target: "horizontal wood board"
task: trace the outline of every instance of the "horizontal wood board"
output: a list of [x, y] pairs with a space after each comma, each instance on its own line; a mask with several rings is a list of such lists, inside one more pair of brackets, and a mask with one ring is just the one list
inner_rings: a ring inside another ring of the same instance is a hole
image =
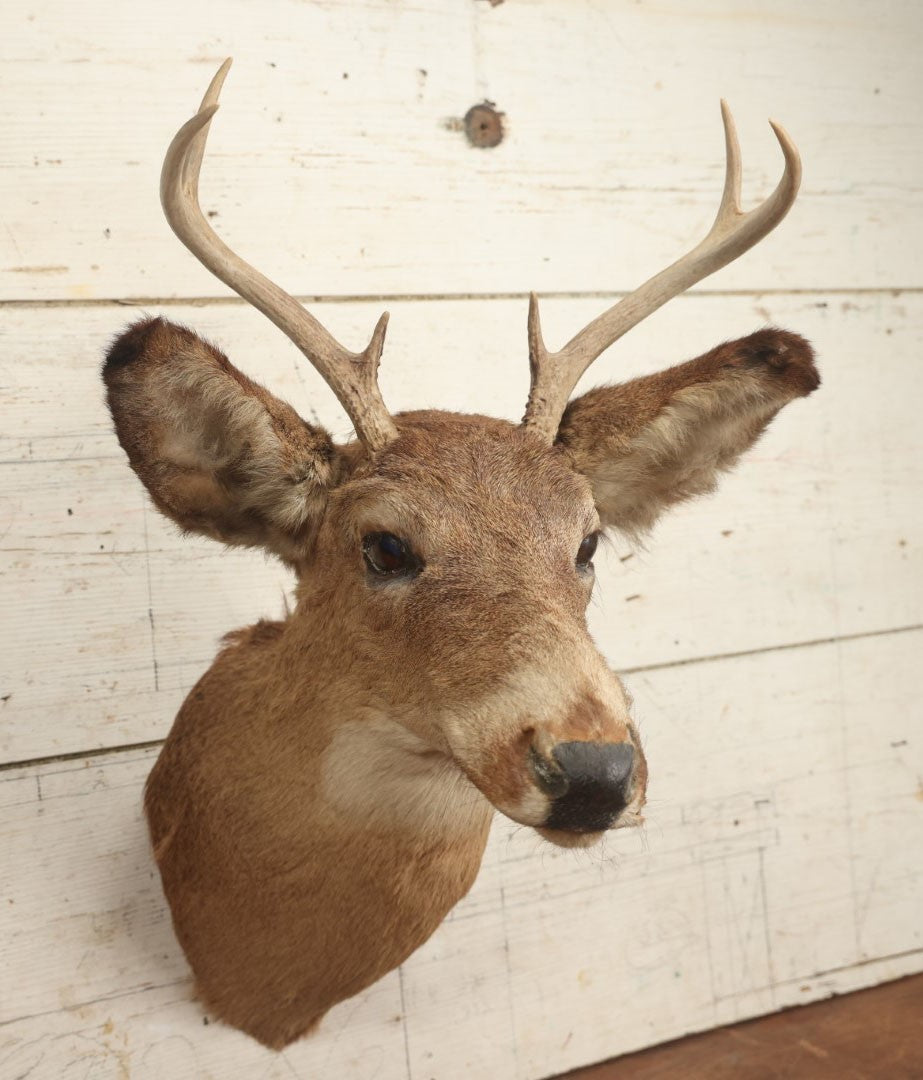
[[716, 1080], [787, 1080], [807, 1075], [813, 1080], [840, 1080], [847, 1075], [860, 1076], [865, 1080], [916, 1080], [923, 1072], [923, 1041], [920, 1037], [919, 1019], [923, 1006], [923, 975], [915, 975], [857, 992], [693, 1035], [613, 1060], [567, 1073], [559, 1080], [673, 1080], [677, 1077], [693, 1076]]
[[[356, 295], [611, 290], [631, 288], [700, 239], [714, 216], [723, 182], [723, 143], [717, 101], [729, 99], [741, 125], [746, 205], [765, 198], [781, 173], [781, 155], [765, 120], [772, 115], [788, 127], [804, 153], [803, 196], [786, 224], [755, 253], [702, 286], [721, 289], [906, 287], [921, 284], [916, 252], [923, 240], [921, 77], [917, 56], [921, 15], [916, 0], [891, 0], [886, 11], [860, 1], [667, 4], [515, 0], [493, 7], [484, 0], [333, 0], [214, 5], [165, 0], [152, 8], [122, 7], [123, 18], [98, 0], [74, 8], [65, 0], [6, 0], [0, 58], [6, 61], [0, 107], [3, 159], [0, 295], [25, 299], [223, 296], [226, 290], [185, 254], [162, 221], [156, 195], [160, 161], [172, 134], [194, 111], [211, 75], [226, 55], [235, 56], [203, 173], [202, 204], [229, 243], [296, 294]], [[493, 150], [471, 148], [458, 126], [469, 107], [488, 99], [505, 115], [506, 138]]]
[[[599, 558], [598, 582], [589, 617], [596, 637], [613, 666], [622, 670], [918, 625], [921, 617], [923, 455], [915, 419], [923, 393], [923, 297], [917, 294], [860, 296], [691, 297], [678, 301], [602, 358], [584, 379], [584, 386], [650, 371], [770, 322], [798, 328], [815, 342], [825, 383], [812, 398], [790, 406], [715, 496], [681, 508], [665, 519], [642, 549], [616, 537]], [[208, 540], [183, 537], [151, 508], [112, 433], [97, 369], [107, 340], [141, 309], [94, 307], [8, 310], [0, 339], [11, 384], [1, 391], [8, 426], [0, 444], [0, 480], [6, 497], [0, 509], [0, 601], [14, 626], [3, 661], [1, 761], [19, 761], [162, 738], [184, 694], [211, 660], [223, 632], [281, 611], [293, 579], [259, 552], [229, 551]], [[393, 333], [380, 378], [386, 398], [396, 409], [441, 405], [517, 418], [527, 390], [522, 302], [514, 300], [407, 302], [391, 305]], [[243, 305], [159, 306], [157, 310], [214, 338], [244, 368], [302, 411], [345, 435], [349, 425], [319, 377], [265, 319]], [[380, 311], [373, 303], [322, 304], [315, 310], [347, 340], [358, 339]], [[549, 336], [561, 336], [592, 317], [600, 300], [549, 301], [546, 316]]]
[[[150, 858], [140, 812], [140, 790], [154, 752], [127, 752], [0, 773], [0, 865], [13, 869], [0, 910], [0, 1076], [178, 1078], [282, 1076], [464, 1080], [473, 1076], [536, 1078], [697, 1030], [918, 971], [923, 957], [923, 868], [906, 853], [923, 849], [922, 755], [918, 731], [908, 721], [919, 693], [913, 669], [923, 644], [923, 630], [642, 672], [630, 680], [653, 764], [648, 823], [643, 833], [614, 834], [601, 849], [577, 854], [550, 848], [529, 831], [497, 820], [480, 878], [432, 939], [400, 969], [359, 997], [333, 1010], [317, 1035], [277, 1055], [205, 1017], [196, 1004]], [[868, 686], [881, 687], [869, 725]]]

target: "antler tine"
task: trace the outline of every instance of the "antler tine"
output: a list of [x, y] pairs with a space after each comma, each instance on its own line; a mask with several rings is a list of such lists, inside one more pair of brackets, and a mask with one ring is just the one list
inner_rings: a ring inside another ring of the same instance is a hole
[[587, 368], [608, 347], [663, 304], [734, 260], [765, 237], [785, 216], [795, 200], [801, 180], [801, 161], [796, 147], [780, 124], [769, 121], [786, 159], [783, 175], [773, 193], [755, 209], [745, 213], [740, 209], [741, 159], [734, 123], [726, 101], [721, 101], [726, 147], [726, 170], [724, 191], [714, 223], [705, 238], [685, 255], [635, 290], [589, 324], [556, 353], [549, 353], [542, 338], [537, 296], [530, 295], [528, 330], [531, 388], [523, 426], [548, 441], [553, 441], [570, 394]]
[[180, 128], [167, 150], [161, 173], [161, 202], [168, 222], [183, 244], [214, 274], [275, 323], [307, 357], [330, 386], [351, 419], [358, 437], [372, 453], [396, 437], [397, 430], [377, 386], [377, 373], [388, 320], [387, 312], [380, 317], [367, 348], [359, 354], [346, 350], [300, 303], [233, 252], [214, 232], [202, 212], [198, 200], [199, 175], [211, 120], [218, 108], [219, 93], [232, 61], [227, 58], [212, 80], [196, 115]]

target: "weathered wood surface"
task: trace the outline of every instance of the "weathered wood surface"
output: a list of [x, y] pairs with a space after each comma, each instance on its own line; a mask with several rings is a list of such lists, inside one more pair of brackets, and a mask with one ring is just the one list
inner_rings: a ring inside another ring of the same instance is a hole
[[[613, 665], [621, 670], [919, 624], [923, 470], [915, 420], [923, 397], [923, 299], [919, 296], [697, 297], [680, 300], [602, 359], [585, 384], [655, 369], [769, 321], [800, 328], [818, 347], [825, 385], [811, 400], [790, 406], [716, 496], [673, 512], [641, 551], [616, 538], [600, 560], [598, 589], [591, 611], [593, 630]], [[220, 634], [263, 616], [277, 616], [291, 581], [285, 572], [256, 552], [230, 552], [209, 541], [184, 538], [150, 508], [111, 431], [97, 368], [109, 335], [139, 310], [114, 307], [9, 309], [0, 343], [15, 383], [6, 402], [0, 469], [7, 497], [0, 513], [0, 602], [19, 628], [7, 647], [0, 762], [163, 738], [183, 695], [211, 660]], [[392, 305], [393, 336], [381, 371], [385, 397], [396, 408], [441, 404], [514, 417], [523, 409], [528, 379], [521, 300], [406, 302]], [[160, 305], [157, 309], [216, 338], [245, 370], [342, 433], [349, 427], [322, 381], [270, 324], [240, 304], [201, 308]], [[359, 340], [379, 310], [373, 303], [324, 305], [317, 309], [347, 340]], [[599, 309], [599, 299], [548, 302], [548, 333], [562, 337]]]
[[[164, 4], [120, 15], [108, 4], [9, 0], [0, 37], [0, 612], [0, 1076], [44, 1078], [266, 1077], [526, 1080], [724, 1022], [923, 969], [923, 805], [919, 680], [923, 515], [921, 190], [919, 5], [694, 3], [666, 8], [609, 0], [325, 0], [215, 5]], [[97, 373], [108, 338], [142, 310], [159, 310], [215, 338], [244, 369], [343, 436], [349, 425], [316, 375], [261, 317], [234, 301], [179, 246], [160, 217], [155, 190], [161, 152], [225, 54], [237, 56], [203, 179], [203, 198], [223, 236], [297, 294], [339, 299], [315, 306], [337, 335], [358, 348], [386, 301], [393, 314], [381, 380], [395, 409], [434, 405], [518, 417], [527, 387], [524, 291], [563, 293], [543, 306], [549, 344], [561, 343], [610, 299], [679, 254], [708, 227], [722, 182], [717, 97], [729, 97], [741, 126], [747, 201], [766, 195], [781, 165], [764, 117], [777, 115], [797, 138], [807, 163], [803, 193], [790, 219], [752, 255], [654, 317], [598, 363], [585, 386], [653, 370], [771, 321], [802, 331], [818, 346], [824, 388], [787, 411], [717, 495], [668, 517], [642, 552], [617, 539], [603, 557], [590, 621], [611, 663], [628, 674], [653, 771], [647, 833], [611, 839], [602, 853], [566, 854], [499, 822], [477, 886], [425, 948], [366, 995], [335, 1010], [318, 1036], [276, 1057], [218, 1024], [204, 1025], [167, 917], [140, 820], [140, 789], [155, 751], [130, 747], [163, 738], [183, 694], [208, 663], [222, 632], [281, 609], [289, 577], [260, 556], [180, 537], [150, 510], [111, 433]], [[508, 137], [494, 152], [470, 149], [454, 121], [484, 97], [507, 113]]]
[[[655, 7], [616, 0], [513, 0], [494, 8], [483, 0], [331, 0], [221, 6], [170, 0], [120, 16], [99, 0], [75, 7], [66, 0], [5, 0], [2, 54], [7, 59], [0, 105], [4, 152], [0, 289], [10, 299], [219, 296], [226, 291], [184, 253], [161, 218], [155, 196], [161, 156], [176, 127], [191, 114], [215, 67], [228, 54], [237, 58], [213, 132], [203, 179], [203, 201], [228, 241], [299, 294], [344, 295], [629, 289], [701, 237], [715, 213], [723, 175], [723, 145], [717, 103], [722, 95], [732, 103], [741, 126], [747, 199], [763, 198], [781, 173], [781, 156], [765, 120], [770, 114], [786, 124], [805, 153], [804, 191], [787, 227], [705, 288], [903, 287], [911, 283], [923, 232], [918, 3], [896, 0], [883, 9], [858, 0], [748, 4], [716, 0]], [[506, 115], [508, 136], [494, 151], [473, 152], [456, 127], [469, 107], [488, 97]]]
[[[923, 952], [923, 867], [906, 852], [923, 850], [918, 733], [911, 720], [919, 692], [913, 669], [923, 644], [923, 630], [640, 672], [631, 681], [655, 770], [646, 836], [615, 835], [602, 850], [575, 856], [543, 845], [530, 831], [498, 822], [479, 882], [428, 944], [369, 993], [334, 1010], [318, 1035], [277, 1056], [219, 1025], [204, 1025], [155, 880], [140, 814], [139, 791], [153, 754], [129, 752], [7, 772], [0, 783], [0, 855], [4, 868], [17, 867], [0, 910], [4, 976], [0, 1000], [0, 1075], [56, 1077], [245, 1077], [534, 1078], [693, 1030], [918, 970]], [[870, 719], [869, 685], [882, 688]]]

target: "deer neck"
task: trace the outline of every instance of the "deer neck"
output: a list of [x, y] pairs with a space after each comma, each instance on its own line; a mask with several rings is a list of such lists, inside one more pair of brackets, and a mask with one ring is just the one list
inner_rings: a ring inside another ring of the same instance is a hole
[[[333, 827], [393, 836], [397, 842], [457, 844], [463, 842], [485, 843], [494, 808], [462, 772], [440, 740], [415, 733], [430, 731], [425, 705], [403, 703], [399, 712], [382, 695], [373, 669], [366, 670], [360, 641], [335, 644], [322, 625], [314, 628], [289, 619], [273, 643], [272, 660], [260, 649], [259, 665], [264, 695], [273, 697], [270, 724], [275, 731], [272, 740], [257, 732], [258, 754], [275, 759], [272, 766], [282, 772], [294, 765], [313, 789], [316, 809]], [[251, 703], [256, 707], [263, 695], [259, 693]], [[243, 665], [235, 659], [234, 666], [238, 673]]]
[[494, 812], [492, 806], [446, 754], [436, 750], [388, 715], [368, 713], [337, 725], [320, 759], [320, 786], [325, 805], [346, 823], [378, 833], [390, 833], [431, 843], [451, 843], [486, 834]]

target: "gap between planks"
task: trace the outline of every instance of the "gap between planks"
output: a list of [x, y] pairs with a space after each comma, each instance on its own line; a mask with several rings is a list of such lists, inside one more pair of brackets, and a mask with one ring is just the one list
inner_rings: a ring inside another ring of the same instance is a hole
[[[0, 308], [22, 309], [108, 307], [145, 307], [153, 305], [206, 307], [216, 305], [253, 306], [239, 296], [120, 297], [0, 300]], [[529, 300], [530, 291], [484, 292], [328, 294], [303, 295], [293, 297], [303, 304], [401, 303], [418, 302]], [[821, 286], [801, 288], [719, 289], [694, 290], [678, 295], [674, 300], [708, 298], [794, 296], [886, 296], [923, 295], [922, 286], [848, 287], [825, 288]], [[540, 297], [547, 300], [620, 299], [630, 295], [630, 291], [580, 290], [574, 291], [541, 291]]]
[[[649, 665], [644, 665], [617, 669], [620, 676], [723, 661], [745, 657], [896, 635], [923, 630], [923, 623], [898, 627], [867, 631], [738, 651], [725, 652]], [[52, 764], [157, 748], [164, 744], [165, 738], [107, 747], [92, 748], [53, 755], [0, 763], [0, 773], [14, 770], [41, 767]]]
[[923, 622], [897, 627], [838, 635], [736, 651], [723, 652], [699, 657], [690, 657], [678, 660], [618, 669], [618, 674], [625, 676], [639, 673], [683, 667], [688, 665], [721, 661], [743, 657], [787, 651], [795, 649], [915, 632], [923, 629]]

